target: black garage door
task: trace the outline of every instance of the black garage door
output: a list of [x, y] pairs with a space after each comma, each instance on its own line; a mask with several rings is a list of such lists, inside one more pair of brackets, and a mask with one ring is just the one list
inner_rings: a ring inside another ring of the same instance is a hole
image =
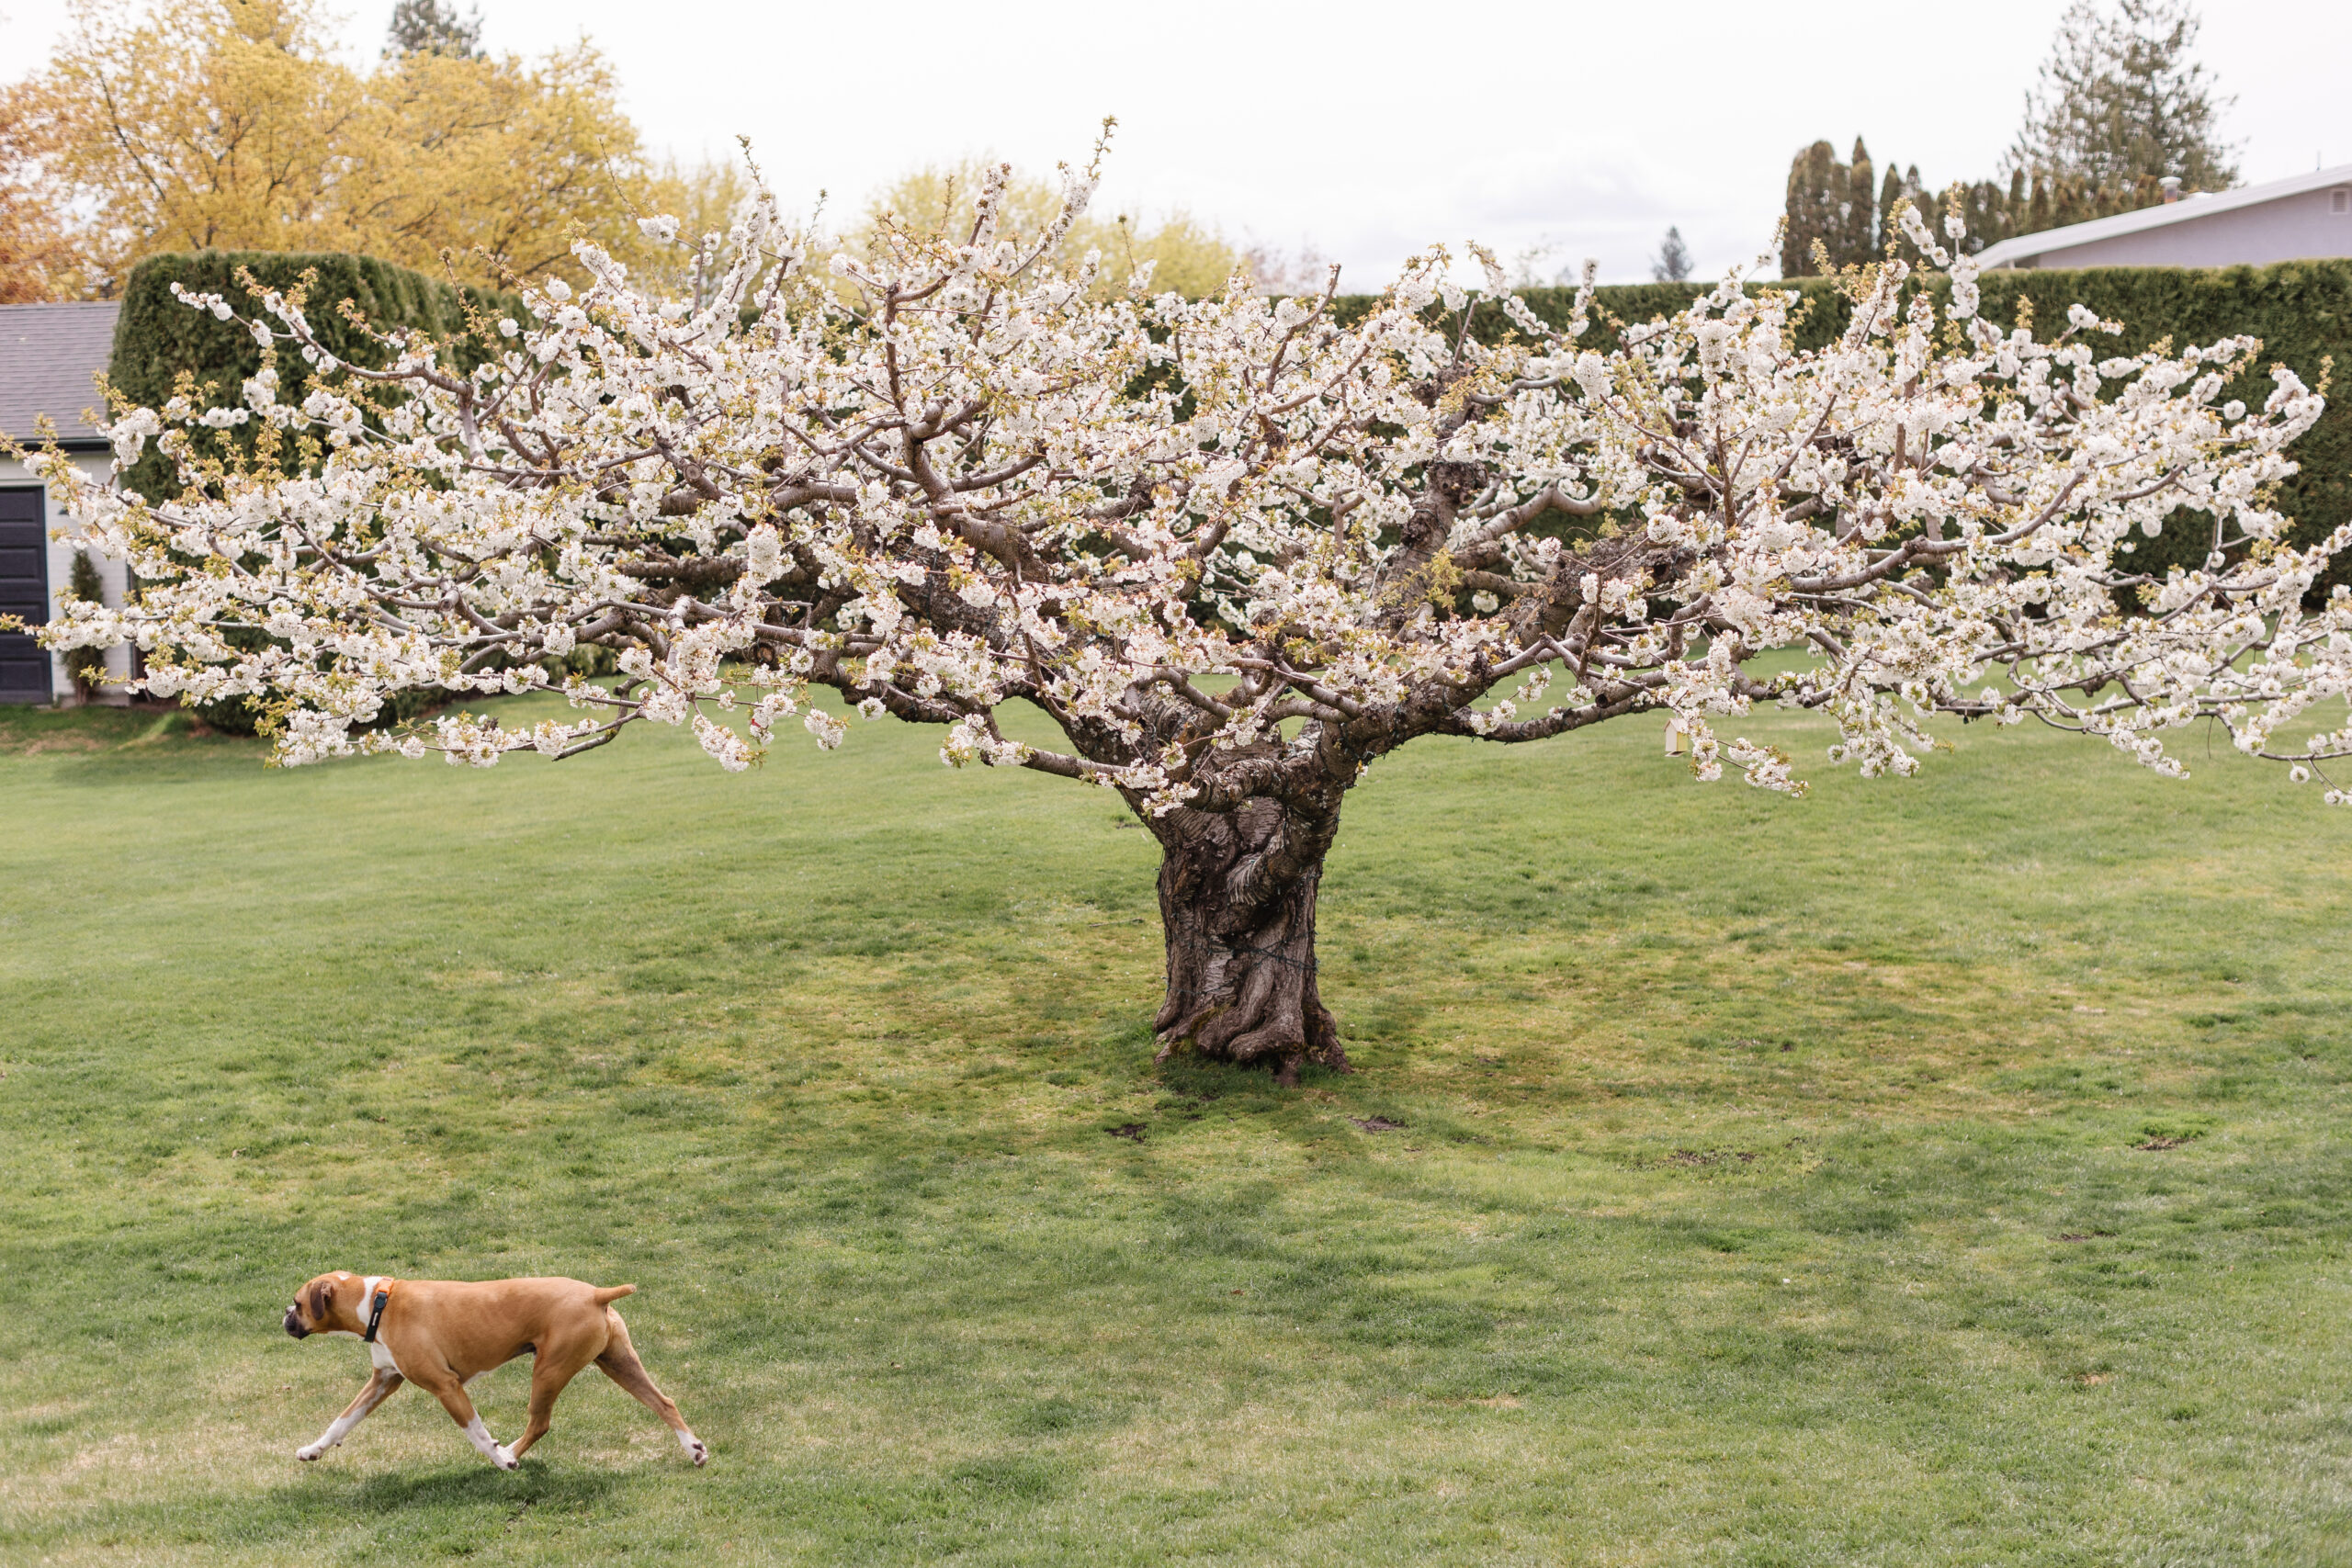
[[[46, 622], [48, 605], [47, 570], [48, 543], [44, 523], [44, 491], [39, 487], [0, 487], [0, 614], [20, 616], [28, 626]], [[0, 633], [0, 703], [47, 703], [51, 700], [51, 655], [37, 646], [28, 635]]]

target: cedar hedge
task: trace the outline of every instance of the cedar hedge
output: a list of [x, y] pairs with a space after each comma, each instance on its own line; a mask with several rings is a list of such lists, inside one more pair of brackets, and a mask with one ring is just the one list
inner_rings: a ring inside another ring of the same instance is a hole
[[[371, 328], [413, 328], [455, 342], [457, 368], [468, 372], [488, 354], [486, 346], [465, 337], [469, 303], [492, 317], [526, 315], [519, 297], [447, 283], [371, 256], [348, 254], [207, 251], [153, 255], [136, 265], [126, 282], [107, 373], [112, 387], [137, 406], [160, 407], [172, 398], [184, 372], [212, 391], [201, 403], [238, 405], [242, 383], [260, 369], [260, 350], [244, 324], [190, 308], [172, 296], [175, 282], [189, 292], [217, 294], [249, 316], [260, 309], [238, 277], [245, 270], [263, 287], [285, 293], [307, 284], [306, 315], [320, 342], [341, 360], [372, 368], [384, 363], [380, 349], [345, 317], [340, 306], [347, 299]], [[151, 449], [127, 479], [130, 489], [159, 500], [173, 487], [158, 454]], [[310, 369], [297, 355], [279, 352], [279, 400], [299, 403], [310, 389]], [[256, 427], [250, 423], [232, 433], [205, 433], [207, 439], [232, 438], [248, 450]]]
[[[1982, 276], [1980, 315], [2002, 328], [2014, 327], [2024, 301], [2041, 333], [2064, 323], [2068, 306], [2079, 302], [2126, 328], [2111, 352], [2133, 354], [2164, 338], [2178, 348], [2248, 333], [2263, 340], [2255, 372], [2228, 392], [2257, 406], [2271, 389], [2268, 367], [2283, 362], [2313, 387], [2333, 368], [2337, 378], [2352, 377], [2352, 259], [2321, 259], [2227, 268], [2113, 267], [2070, 270], [2001, 270]], [[2309, 543], [2352, 518], [2352, 397], [2336, 395], [2314, 429], [2290, 450], [2301, 467], [2281, 488], [2280, 509], [2297, 521], [2296, 538]], [[1668, 316], [1708, 289], [1706, 285], [1661, 283], [1600, 288], [1586, 341], [1602, 351], [1616, 346], [1620, 327]], [[1850, 305], [1830, 279], [1813, 277], [1765, 285], [1796, 291], [1808, 305], [1792, 337], [1798, 347], [1820, 347], [1844, 330], [1850, 321]], [[2157, 573], [2202, 561], [2207, 546], [2192, 526], [2138, 542], [2138, 565]], [[1533, 313], [1553, 325], [1564, 325], [1572, 311], [1573, 288], [1533, 288], [1521, 295]], [[1479, 310], [1472, 333], [1483, 341], [1496, 341], [1510, 329], [1498, 310]], [[1374, 303], [1370, 296], [1350, 296], [1334, 302], [1340, 320], [1360, 320]], [[2318, 591], [2352, 578], [2352, 561], [2339, 558]], [[1936, 276], [1929, 286], [1945, 294], [1949, 281]]]
[[[469, 305], [491, 317], [526, 315], [520, 297], [449, 284], [373, 257], [357, 254], [208, 251], [153, 255], [136, 265], [126, 284], [107, 373], [112, 388], [137, 406], [160, 407], [174, 396], [184, 374], [194, 379], [199, 405], [240, 405], [242, 383], [261, 368], [261, 351], [244, 324], [191, 308], [172, 296], [175, 282], [189, 292], [216, 294], [249, 316], [260, 308], [238, 276], [246, 271], [260, 286], [283, 293], [306, 288], [305, 314], [320, 342], [341, 360], [366, 367], [381, 366], [384, 354], [340, 309], [345, 300], [375, 330], [413, 328], [451, 342], [456, 369], [469, 373], [491, 350], [466, 334]], [[226, 733], [254, 734], [262, 712], [249, 698], [232, 697], [203, 705], [197, 710], [203, 722]], [[163, 500], [177, 488], [159, 453], [151, 448], [125, 478], [130, 490]], [[299, 355], [279, 352], [279, 400], [299, 403], [310, 389], [311, 372]], [[439, 705], [440, 693], [401, 693], [385, 714], [385, 721], [401, 722]], [[251, 449], [256, 426], [250, 423], [229, 432], [204, 432], [203, 440]], [[282, 459], [290, 472], [300, 457], [289, 445]]]

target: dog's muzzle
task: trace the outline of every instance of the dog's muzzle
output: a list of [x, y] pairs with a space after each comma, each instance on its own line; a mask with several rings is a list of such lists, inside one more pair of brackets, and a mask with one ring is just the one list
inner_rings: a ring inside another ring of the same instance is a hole
[[296, 1307], [289, 1306], [284, 1316], [283, 1322], [286, 1332], [291, 1337], [298, 1339], [308, 1337], [311, 1331], [301, 1325]]

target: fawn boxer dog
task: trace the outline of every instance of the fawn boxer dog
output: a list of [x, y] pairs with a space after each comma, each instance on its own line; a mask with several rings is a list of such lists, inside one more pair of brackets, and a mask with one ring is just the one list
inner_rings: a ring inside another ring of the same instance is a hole
[[[526, 1278], [481, 1282], [406, 1280], [340, 1271], [320, 1275], [304, 1285], [284, 1316], [284, 1329], [297, 1339], [318, 1334], [350, 1336], [368, 1343], [374, 1368], [370, 1382], [317, 1440], [296, 1451], [300, 1461], [316, 1461], [407, 1380], [433, 1393], [480, 1452], [501, 1469], [514, 1470], [524, 1453], [550, 1428], [552, 1405], [573, 1376], [592, 1362], [668, 1424], [696, 1467], [705, 1463], [708, 1450], [642, 1367], [613, 1302], [635, 1292], [633, 1285], [601, 1288], [564, 1278]], [[511, 1450], [492, 1439], [465, 1391], [469, 1381], [526, 1352], [535, 1356], [528, 1425]]]

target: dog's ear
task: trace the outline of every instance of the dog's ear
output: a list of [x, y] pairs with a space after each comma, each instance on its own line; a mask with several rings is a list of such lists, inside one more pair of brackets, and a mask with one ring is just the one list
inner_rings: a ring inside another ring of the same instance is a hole
[[332, 1282], [322, 1280], [313, 1283], [310, 1290], [307, 1305], [309, 1315], [314, 1323], [324, 1322], [331, 1309], [333, 1297]]

